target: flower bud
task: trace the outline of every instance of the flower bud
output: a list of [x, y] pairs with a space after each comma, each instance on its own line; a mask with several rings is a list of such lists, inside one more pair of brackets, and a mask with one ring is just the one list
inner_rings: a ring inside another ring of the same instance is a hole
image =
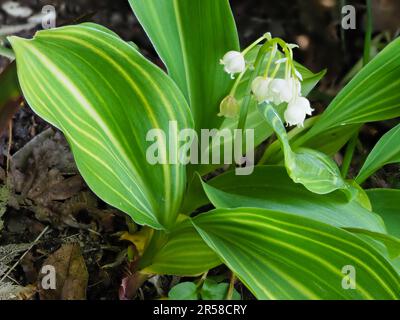
[[229, 95], [223, 99], [220, 105], [220, 113], [217, 115], [221, 117], [223, 116], [227, 118], [236, 118], [238, 115], [240, 110], [240, 106], [238, 102], [234, 96], [230, 95]]
[[229, 51], [220, 61], [221, 64], [224, 65], [224, 69], [233, 79], [233, 75], [237, 73], [241, 73], [245, 71], [246, 65], [244, 57], [240, 52], [234, 51]]
[[256, 99], [259, 103], [262, 103], [266, 101], [271, 101], [273, 100], [273, 96], [271, 94], [270, 87], [271, 79], [266, 78], [261, 76], [256, 78], [255, 78], [252, 83], [252, 91]]

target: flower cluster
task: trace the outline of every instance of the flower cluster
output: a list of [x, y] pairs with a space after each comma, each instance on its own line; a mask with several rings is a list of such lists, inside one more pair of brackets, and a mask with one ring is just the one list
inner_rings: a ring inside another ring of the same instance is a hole
[[[240, 107], [234, 96], [237, 86], [247, 69], [245, 55], [261, 41], [266, 39], [270, 50], [267, 50], [265, 54], [269, 53], [269, 60], [265, 71], [262, 76], [256, 76], [251, 85], [251, 90], [258, 103], [272, 103], [276, 105], [286, 103], [287, 107], [284, 113], [285, 122], [289, 125], [303, 127], [307, 115], [311, 115], [314, 110], [311, 107], [309, 100], [302, 96], [301, 91], [301, 85], [302, 79], [301, 75], [294, 66], [293, 55], [292, 49], [296, 47], [296, 45], [287, 44], [280, 39], [274, 39], [268, 34], [255, 42], [248, 48], [242, 52], [230, 51], [221, 59], [220, 63], [224, 65], [224, 69], [233, 79], [235, 74], [240, 74], [230, 94], [221, 103], [219, 116], [224, 116], [230, 118], [234, 118], [238, 115]], [[277, 71], [282, 63], [285, 63], [285, 78], [276, 78]], [[278, 43], [281, 46], [285, 54], [285, 58], [281, 59], [276, 59]], [[275, 58], [276, 69], [270, 74], [269, 69]]]
[[307, 115], [312, 115], [313, 110], [311, 107], [309, 100], [301, 96], [301, 84], [300, 80], [294, 77], [289, 77], [285, 79], [276, 78], [276, 79], [260, 76], [253, 80], [252, 85], [252, 91], [256, 100], [260, 103], [264, 102], [279, 105], [286, 102], [288, 105], [284, 115], [285, 120], [289, 126], [296, 125], [302, 127]]

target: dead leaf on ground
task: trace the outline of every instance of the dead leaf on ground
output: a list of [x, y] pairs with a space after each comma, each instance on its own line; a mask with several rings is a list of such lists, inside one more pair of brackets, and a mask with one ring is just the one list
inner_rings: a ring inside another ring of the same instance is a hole
[[[11, 173], [8, 183], [16, 194], [9, 202], [9, 206], [18, 210], [22, 207], [34, 212], [37, 220], [47, 222], [57, 229], [68, 227], [83, 229], [96, 229], [92, 220], [96, 221], [100, 228], [108, 229], [117, 211], [113, 209], [98, 209], [99, 205], [97, 197], [93, 193], [88, 191], [85, 183], [79, 174], [67, 142], [61, 133], [50, 128], [37, 136], [11, 157]], [[90, 217], [90, 221], [79, 221], [79, 214], [83, 211], [87, 212]]]
[[45, 275], [41, 274], [39, 281], [40, 290], [39, 293], [41, 300], [82, 300], [86, 299], [86, 292], [88, 281], [88, 273], [84, 259], [81, 253], [81, 250], [78, 244], [65, 244], [58, 250], [48, 257], [43, 264], [43, 266], [49, 265], [54, 267], [56, 274], [56, 289], [45, 289], [41, 287], [42, 280]]
[[36, 289], [35, 286], [29, 285], [25, 287], [17, 285], [15, 285], [11, 283], [4, 283], [0, 284], [0, 301], [3, 300], [33, 300], [34, 297], [36, 293]]
[[11, 175], [9, 183], [20, 195], [18, 201], [19, 204], [28, 206], [32, 203], [37, 206], [50, 207], [53, 201], [62, 201], [70, 198], [83, 189], [85, 185], [77, 170], [67, 143], [62, 135], [52, 129], [48, 129], [37, 136], [11, 157]]

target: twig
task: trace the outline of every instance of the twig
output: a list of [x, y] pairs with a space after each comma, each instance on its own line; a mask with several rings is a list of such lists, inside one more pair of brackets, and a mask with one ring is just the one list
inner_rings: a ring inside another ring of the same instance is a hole
[[20, 286], [21, 284], [16, 280], [10, 276], [7, 276], [8, 279], [15, 283], [15, 284]]
[[227, 290], [226, 300], [232, 300], [234, 290], [234, 286], [236, 281], [236, 277], [234, 273], [232, 271], [232, 274], [230, 280], [228, 291]]
[[6, 174], [8, 177], [10, 167], [11, 153], [12, 141], [13, 127], [13, 123], [12, 118], [9, 122], [9, 133], [8, 131], [9, 136], [8, 140], [7, 155], [6, 170]]
[[197, 288], [200, 288], [202, 286], [206, 279], [208, 274], [208, 271], [206, 271], [202, 276], [197, 284]]
[[46, 227], [40, 234], [32, 243], [28, 249], [24, 252], [16, 263], [10, 268], [9, 269], [0, 280], [0, 283], [4, 282], [4, 281], [9, 275], [18, 265], [22, 260], [28, 253], [39, 241], [46, 232], [48, 231], [49, 227], [50, 226], [46, 226]]

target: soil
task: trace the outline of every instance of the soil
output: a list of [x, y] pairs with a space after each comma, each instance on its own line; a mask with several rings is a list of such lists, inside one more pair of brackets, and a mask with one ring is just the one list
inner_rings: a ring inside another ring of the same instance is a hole
[[[65, 258], [65, 263], [76, 261], [76, 269], [70, 269], [71, 275], [80, 274], [81, 284], [86, 286], [86, 294], [73, 298], [102, 299], [119, 299], [122, 279], [132, 273], [132, 264], [127, 261], [126, 252], [131, 246], [130, 242], [120, 240], [121, 234], [135, 227], [123, 213], [108, 206], [94, 195], [85, 184], [77, 170], [67, 144], [60, 133], [35, 115], [23, 102], [9, 126], [0, 138], [0, 177], [3, 182], [0, 194], [6, 194], [7, 204], [3, 217], [4, 225], [0, 230], [0, 248], [7, 245], [34, 244], [17, 251], [12, 262], [17, 262], [23, 253], [28, 252], [9, 275], [8, 281], [26, 290], [20, 291], [16, 298], [38, 299], [47, 297], [37, 290], [39, 280], [43, 277], [40, 272], [47, 259], [54, 259], [59, 255]], [[315, 72], [327, 68], [328, 72], [311, 98], [323, 109], [343, 85], [342, 80], [363, 54], [363, 25], [365, 10], [362, 1], [354, 1], [358, 13], [356, 30], [346, 31], [344, 40], [340, 27], [340, 12], [333, 0], [280, 1], [264, 0], [231, 0], [243, 47], [267, 31], [290, 42], [301, 42], [305, 47], [297, 53], [296, 59]], [[92, 21], [107, 26], [127, 40], [135, 42], [149, 59], [163, 66], [125, 0], [76, 0], [72, 1], [52, 0], [58, 15], [57, 25], [68, 24], [77, 19]], [[388, 121], [365, 125], [360, 135], [360, 141], [350, 174], [355, 174], [368, 153], [381, 136], [390, 129], [394, 122]], [[386, 31], [393, 33], [400, 28], [397, 17], [400, 7], [398, 0], [386, 1], [375, 0], [374, 4], [375, 14], [374, 36]], [[176, 277], [160, 277], [146, 282], [139, 290], [136, 299], [154, 299], [166, 294], [171, 286], [180, 280]], [[384, 168], [367, 181], [366, 187], [387, 187], [400, 188], [400, 166], [392, 165]], [[38, 13], [49, 1], [39, 0], [18, 0], [20, 4], [28, 6]], [[25, 23], [24, 19], [10, 18], [0, 9], [0, 25], [20, 25]], [[65, 292], [59, 292], [51, 298], [69, 298], [72, 289], [68, 287], [68, 279], [63, 279]], [[210, 272], [214, 275], [230, 276], [223, 267]], [[238, 283], [237, 288], [244, 298], [253, 297]], [[17, 33], [25, 37], [31, 37], [36, 30], [30, 29]], [[0, 58], [0, 73], [7, 64], [7, 60]], [[70, 243], [79, 244], [79, 250], [71, 250]], [[11, 162], [8, 154], [14, 155]], [[83, 256], [84, 268], [80, 262]], [[0, 261], [0, 280], [2, 274]]]

